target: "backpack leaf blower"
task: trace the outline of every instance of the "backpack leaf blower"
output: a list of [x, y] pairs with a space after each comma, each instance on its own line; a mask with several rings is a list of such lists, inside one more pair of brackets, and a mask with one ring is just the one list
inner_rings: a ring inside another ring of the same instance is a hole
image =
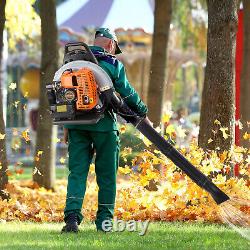
[[46, 86], [50, 108], [50, 112], [53, 120], [53, 124], [95, 124], [103, 117], [106, 110], [112, 109], [114, 112], [133, 125], [146, 137], [167, 157], [184, 172], [199, 186], [209, 192], [218, 205], [230, 199], [226, 194], [215, 185], [212, 181], [196, 168], [177, 150], [166, 140], [151, 126], [145, 121], [145, 117], [139, 115], [131, 109], [115, 91], [112, 81], [108, 74], [99, 66], [96, 58], [87, 45], [83, 43], [70, 43], [65, 46], [64, 65], [56, 72], [52, 83]]

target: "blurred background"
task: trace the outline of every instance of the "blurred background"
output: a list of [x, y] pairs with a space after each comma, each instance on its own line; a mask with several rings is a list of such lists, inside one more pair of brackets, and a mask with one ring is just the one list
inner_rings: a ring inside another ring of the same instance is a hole
[[[41, 52], [42, 48], [41, 38], [40, 1], [30, 0], [17, 1], [7, 0], [6, 5], [6, 21], [3, 36], [2, 78], [3, 110], [3, 116], [6, 127], [6, 150], [9, 164], [15, 167], [19, 165], [34, 167], [34, 158], [36, 147], [40, 85]], [[153, 119], [156, 126], [160, 124], [167, 130], [169, 134], [173, 134], [177, 146], [187, 147], [191, 141], [198, 139], [202, 91], [205, 78], [205, 71], [207, 56], [207, 45], [208, 13], [206, 1], [200, 0], [187, 1], [183, 0], [166, 1], [171, 3], [171, 11], [158, 13], [158, 17], [169, 21], [169, 23], [163, 23], [163, 31], [168, 32], [166, 45], [162, 46], [162, 52], [167, 60], [166, 75], [164, 82], [164, 88], [159, 88], [162, 93], [162, 105], [159, 119]], [[88, 44], [93, 43], [95, 29], [99, 27], [108, 27], [115, 30], [123, 53], [117, 57], [125, 64], [129, 80], [141, 97], [144, 102], [150, 105], [151, 94], [150, 89], [154, 88], [154, 82], [151, 78], [152, 68], [152, 55], [157, 62], [157, 53], [152, 54], [153, 38], [156, 33], [155, 0], [55, 0], [56, 20], [58, 35], [59, 56], [58, 67], [62, 64], [62, 58], [65, 44], [74, 41], [82, 41]], [[58, 168], [64, 167], [67, 162], [67, 146], [61, 141], [63, 130], [59, 125], [53, 138], [56, 146], [56, 164]], [[135, 129], [128, 127], [125, 133], [121, 135], [121, 148], [133, 147], [134, 153], [142, 151], [144, 146], [143, 142], [134, 136]], [[121, 165], [127, 164], [121, 158]], [[239, 1], [237, 10], [240, 11], [240, 1]], [[161, 46], [158, 55], [161, 51]]]

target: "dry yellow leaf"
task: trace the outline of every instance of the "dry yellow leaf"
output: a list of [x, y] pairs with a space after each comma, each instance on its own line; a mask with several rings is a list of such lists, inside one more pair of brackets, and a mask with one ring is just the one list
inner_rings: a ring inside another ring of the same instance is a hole
[[214, 141], [213, 140], [213, 139], [209, 138], [208, 140], [208, 144], [209, 144]]
[[25, 140], [26, 142], [30, 141], [29, 133], [29, 129], [26, 129], [26, 130], [22, 132], [22, 136]]
[[43, 151], [39, 150], [37, 153], [37, 156], [39, 156], [43, 154]]
[[17, 88], [17, 84], [13, 82], [11, 83], [10, 83], [9, 87], [11, 90], [15, 90]]
[[172, 135], [170, 134], [175, 133], [175, 129], [173, 125], [171, 124], [167, 126], [166, 130], [166, 134]]
[[230, 135], [225, 132], [229, 130], [228, 129], [227, 127], [221, 127], [220, 130], [222, 132], [224, 140], [225, 138], [226, 140], [229, 136]]
[[125, 167], [119, 167], [119, 172], [123, 174], [129, 174], [131, 172], [131, 168], [130, 167], [126, 165]]
[[219, 125], [221, 125], [221, 122], [216, 119], [214, 122], [214, 124]]
[[21, 102], [19, 101], [15, 101], [13, 105], [16, 107], [14, 108], [17, 108], [19, 103]]
[[25, 98], [27, 98], [29, 94], [29, 92], [27, 90], [24, 95]]
[[178, 126], [176, 129], [177, 136], [180, 138], [185, 138], [186, 136], [186, 130], [181, 127], [183, 126]]
[[61, 164], [64, 164], [66, 160], [64, 157], [61, 157], [59, 161], [60, 161]]
[[37, 174], [42, 175], [41, 173], [37, 167], [34, 167], [33, 174], [33, 175]]
[[168, 111], [163, 115], [162, 120], [163, 123], [168, 123], [171, 117], [173, 112], [172, 111]]
[[119, 129], [120, 134], [122, 134], [126, 132], [126, 126], [125, 125], [121, 125]]
[[0, 132], [0, 140], [3, 140], [5, 138], [5, 134], [1, 134]]
[[243, 139], [246, 140], [250, 140], [250, 134], [246, 132], [245, 132], [243, 136]]

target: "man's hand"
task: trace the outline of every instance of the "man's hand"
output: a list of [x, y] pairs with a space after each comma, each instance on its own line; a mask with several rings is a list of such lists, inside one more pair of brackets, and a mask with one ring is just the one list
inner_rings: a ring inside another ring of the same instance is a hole
[[63, 140], [65, 144], [68, 144], [68, 129], [66, 128], [64, 128], [64, 139]]
[[146, 123], [152, 127], [153, 127], [153, 124], [149, 119], [147, 115], [144, 120]]

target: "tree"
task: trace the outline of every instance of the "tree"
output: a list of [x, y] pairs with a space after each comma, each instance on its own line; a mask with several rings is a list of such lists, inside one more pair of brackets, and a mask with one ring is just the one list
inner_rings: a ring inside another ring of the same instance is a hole
[[40, 2], [41, 31], [42, 49], [41, 67], [40, 84], [40, 89], [38, 118], [37, 137], [36, 141], [35, 162], [35, 168], [34, 172], [33, 179], [36, 182], [40, 185], [48, 189], [53, 189], [54, 187], [55, 172], [54, 159], [53, 161], [54, 154], [54, 150], [52, 138], [52, 120], [49, 111], [49, 105], [46, 93], [46, 84], [52, 82], [54, 74], [57, 70], [58, 56], [57, 31], [56, 16], [56, 6], [54, 0], [44, 0]]
[[237, 25], [238, 21], [237, 14], [237, 0], [227, 1], [229, 0], [207, 0], [208, 12], [207, 54], [207, 61], [205, 73], [205, 78], [202, 97], [199, 139], [199, 146], [205, 149], [212, 149], [229, 150], [234, 141], [234, 127], [235, 121], [234, 90], [235, 68], [235, 57], [236, 37]]
[[36, 50], [39, 44], [37, 44], [37, 38], [40, 32], [40, 19], [33, 7], [35, 0], [24, 0], [20, 1], [12, 0], [8, 0], [6, 3], [6, 19], [5, 26], [8, 32], [8, 47], [10, 52], [16, 52], [16, 44], [22, 41], [30, 47], [34, 47]]
[[[0, 136], [1, 134], [0, 143], [0, 193], [0, 197], [4, 199], [8, 198], [8, 195], [3, 191], [5, 187], [8, 182], [8, 177], [6, 173], [8, 166], [6, 151], [5, 129], [5, 125], [3, 115], [2, 91], [2, 87], [4, 83], [2, 82], [1, 74], [0, 76]], [[0, 70], [2, 67], [2, 61], [3, 41], [3, 34], [5, 23], [5, 12], [6, 0], [0, 0], [0, 51]]]
[[248, 0], [243, 0], [243, 32], [244, 36], [243, 47], [243, 62], [241, 74], [240, 95], [240, 107], [241, 121], [243, 125], [241, 145], [247, 147], [249, 149], [250, 145], [249, 141], [245, 140], [242, 138], [248, 126], [247, 124], [250, 120], [250, 100], [249, 96], [250, 92], [250, 83], [249, 85], [250, 79], [250, 31], [250, 1]]
[[155, 3], [154, 29], [153, 39], [151, 60], [150, 73], [149, 85], [148, 90], [148, 99], [149, 117], [154, 124], [154, 125], [158, 126], [161, 122], [162, 110], [167, 79], [167, 57], [168, 43], [170, 27], [172, 12], [172, 0], [156, 0]]

